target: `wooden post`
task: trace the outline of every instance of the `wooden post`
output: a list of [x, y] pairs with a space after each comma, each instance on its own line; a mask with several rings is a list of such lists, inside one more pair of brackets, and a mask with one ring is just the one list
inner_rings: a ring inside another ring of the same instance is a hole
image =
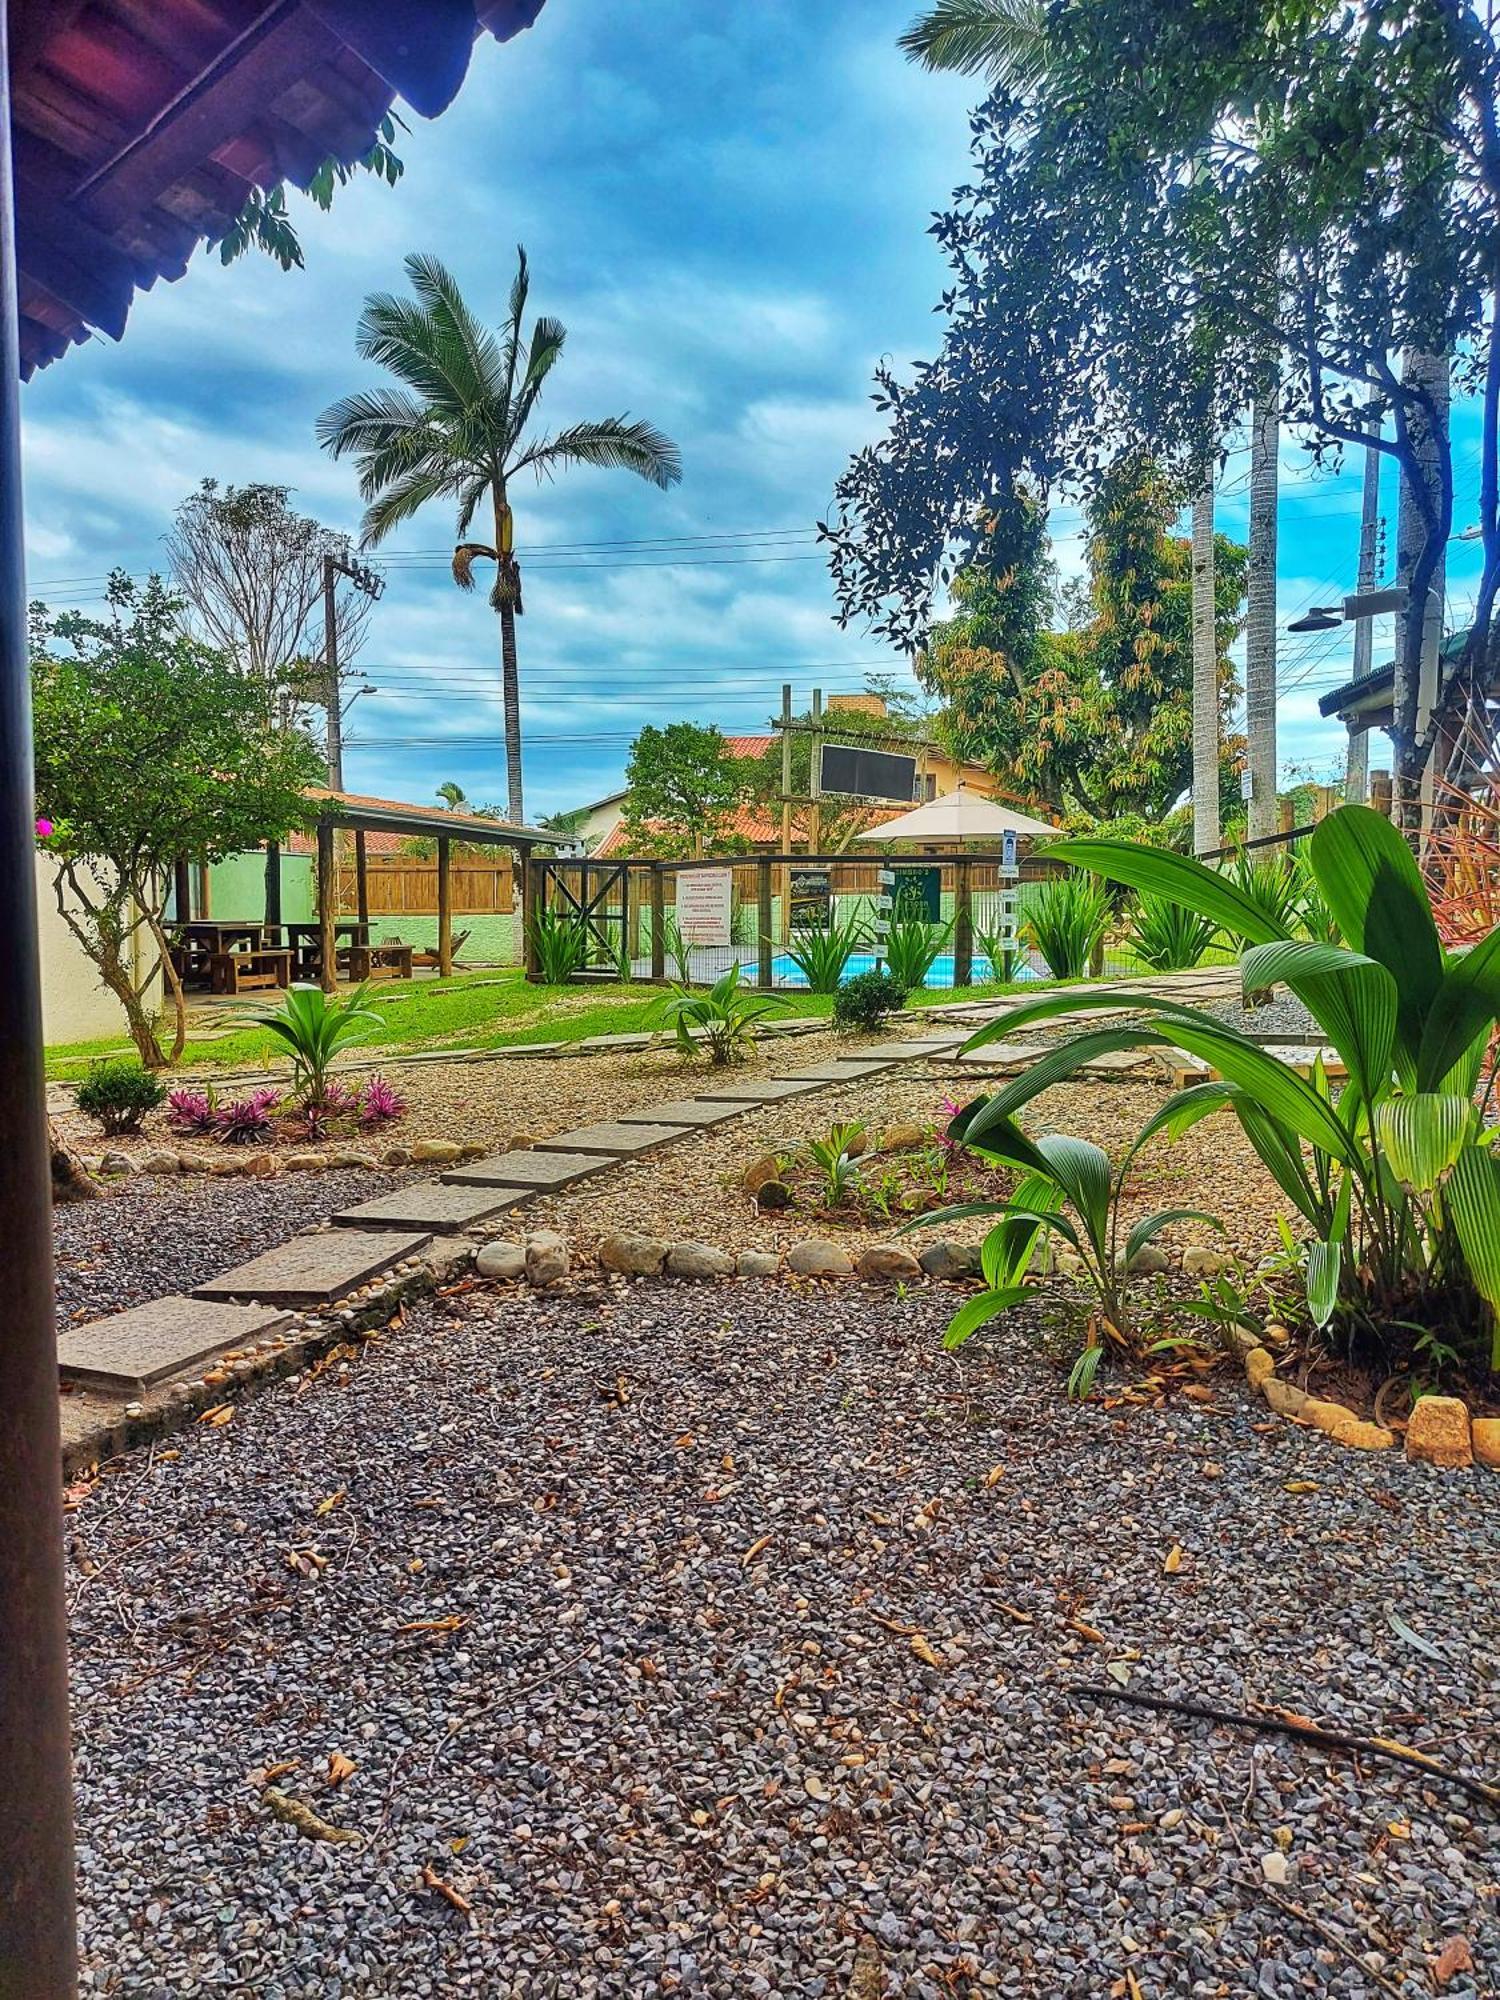
[[757, 861], [757, 940], [758, 944], [757, 981], [760, 986], [769, 989], [773, 984], [773, 902], [772, 861], [767, 857]]
[[336, 931], [335, 832], [331, 821], [322, 818], [317, 825], [317, 901], [320, 930], [320, 985], [326, 994], [335, 993], [337, 983]]
[[972, 984], [973, 948], [972, 857], [961, 855], [955, 858], [954, 925], [954, 987], [967, 987]]
[[192, 916], [191, 873], [187, 858], [179, 855], [174, 864], [174, 898], [176, 919], [180, 922], [190, 921]]
[[651, 931], [651, 979], [659, 982], [665, 978], [665, 894], [663, 869], [660, 863], [652, 863], [650, 875]]
[[354, 834], [357, 918], [362, 925], [369, 925], [369, 911], [366, 833], [364, 829], [356, 828]]
[[535, 920], [539, 907], [545, 863], [532, 858], [531, 850], [522, 850], [521, 863], [521, 894], [522, 956], [526, 980], [533, 983], [540, 981], [541, 969], [535, 936]]
[[630, 960], [630, 971], [633, 972], [633, 942], [631, 936], [630, 889], [630, 871], [627, 864], [621, 868], [620, 913], [622, 948], [622, 964]]
[[438, 975], [443, 978], [451, 977], [452, 971], [451, 849], [451, 836], [439, 835], [437, 842], [437, 935]]
[[265, 844], [264, 920], [268, 929], [278, 929], [282, 921], [281, 870], [281, 849], [279, 843], [273, 841]]
[[783, 684], [781, 707], [781, 846], [783, 853], [791, 852], [792, 722], [792, 689], [790, 684]]
[[[5, 1324], [0, 1346], [0, 1605], [0, 1795], [8, 1802], [0, 1821], [0, 1987], [10, 2000], [65, 2000], [76, 1992], [73, 1844], [60, 1463], [58, 1379], [52, 1284], [51, 1162], [45, 1105], [27, 625], [20, 467], [19, 381], [6, 10], [0, 5], [0, 936], [6, 941], [0, 981], [0, 1204], [5, 1236]], [[68, 801], [58, 798], [47, 805], [66, 813]]]
[[822, 827], [821, 820], [821, 783], [820, 754], [822, 739], [822, 691], [814, 688], [811, 702], [812, 732], [809, 738], [809, 810], [807, 836], [807, 852], [810, 857], [821, 852]]

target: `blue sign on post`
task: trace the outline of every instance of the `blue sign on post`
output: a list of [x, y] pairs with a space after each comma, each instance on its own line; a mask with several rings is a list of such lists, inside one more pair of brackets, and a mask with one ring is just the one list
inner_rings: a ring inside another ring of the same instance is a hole
[[1002, 835], [1002, 865], [1006, 870], [1014, 869], [1017, 865], [1017, 834], [1015, 828], [1006, 828]]

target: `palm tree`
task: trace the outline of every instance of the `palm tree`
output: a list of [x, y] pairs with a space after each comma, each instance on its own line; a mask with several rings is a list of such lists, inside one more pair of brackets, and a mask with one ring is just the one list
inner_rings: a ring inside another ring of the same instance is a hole
[[[1274, 360], [1268, 362], [1251, 411], [1250, 558], [1246, 613], [1246, 725], [1253, 785], [1249, 832], [1252, 836], [1276, 830], [1276, 709], [1277, 687], [1276, 579], [1279, 427], [1279, 384]], [[987, 75], [992, 82], [1020, 90], [1039, 81], [1047, 68], [1045, 0], [937, 0], [899, 40], [909, 57], [930, 69]], [[1218, 656], [1211, 615], [1204, 637], [1195, 624], [1194, 687], [1195, 716], [1203, 719], [1195, 732], [1194, 821], [1199, 821], [1198, 795], [1207, 785], [1207, 766], [1197, 766], [1208, 740], [1197, 741], [1211, 711], [1218, 731]], [[1212, 605], [1212, 483], [1195, 497], [1193, 509], [1195, 551], [1201, 531], [1207, 531], [1209, 600]], [[1214, 826], [1213, 847], [1218, 845], [1218, 769], [1215, 751], [1211, 802], [1204, 800], [1201, 824]]]
[[1217, 850], [1220, 844], [1220, 701], [1214, 565], [1214, 497], [1211, 473], [1194, 496], [1192, 507], [1192, 762], [1193, 852], [1200, 856]]
[[456, 782], [451, 780], [442, 782], [436, 789], [435, 796], [439, 798], [449, 811], [457, 811], [468, 805], [467, 795], [463, 787]]
[[[496, 564], [490, 602], [500, 626], [509, 819], [524, 821], [516, 619], [523, 609], [509, 492], [513, 481], [527, 470], [539, 481], [572, 464], [630, 470], [665, 490], [682, 477], [677, 445], [649, 423], [620, 416], [574, 424], [553, 434], [526, 435], [544, 385], [563, 349], [566, 329], [556, 319], [537, 316], [528, 341], [522, 332], [530, 281], [525, 250], [520, 247], [505, 323], [493, 334], [475, 317], [443, 263], [431, 256], [409, 255], [403, 264], [415, 299], [375, 293], [366, 299], [357, 330], [357, 351], [388, 369], [401, 386], [360, 391], [330, 406], [317, 421], [318, 441], [335, 456], [355, 455], [363, 500], [362, 546], [373, 547], [433, 499], [452, 500], [458, 505], [453, 577], [460, 588], [471, 589], [476, 560]], [[465, 539], [483, 505], [493, 520], [493, 543]]]

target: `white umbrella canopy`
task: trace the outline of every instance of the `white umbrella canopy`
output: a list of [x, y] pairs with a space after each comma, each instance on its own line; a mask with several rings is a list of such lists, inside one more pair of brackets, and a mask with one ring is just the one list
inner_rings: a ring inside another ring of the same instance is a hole
[[935, 798], [905, 814], [858, 834], [855, 839], [866, 842], [965, 840], [997, 840], [1008, 831], [1027, 838], [1056, 837], [1060, 829], [1005, 804], [990, 799], [960, 784], [953, 792]]

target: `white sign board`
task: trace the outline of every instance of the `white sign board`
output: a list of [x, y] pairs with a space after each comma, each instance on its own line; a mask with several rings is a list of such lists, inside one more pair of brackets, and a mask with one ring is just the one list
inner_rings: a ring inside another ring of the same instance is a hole
[[683, 939], [688, 945], [727, 946], [731, 943], [732, 869], [683, 870], [678, 874], [676, 888], [676, 918]]

